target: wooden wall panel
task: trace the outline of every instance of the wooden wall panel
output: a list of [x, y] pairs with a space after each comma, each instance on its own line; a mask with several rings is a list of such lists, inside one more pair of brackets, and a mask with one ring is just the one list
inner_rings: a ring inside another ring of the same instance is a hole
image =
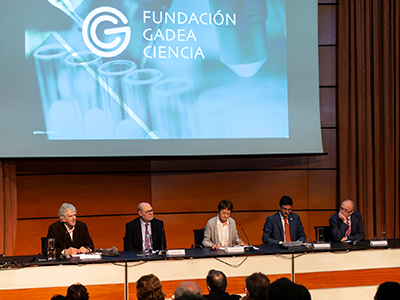
[[319, 47], [319, 82], [320, 86], [337, 86], [336, 73], [336, 56], [337, 46], [326, 46], [324, 47]]
[[321, 169], [325, 169], [329, 168], [332, 169], [337, 168], [337, 139], [336, 135], [337, 131], [336, 129], [322, 129], [322, 139], [324, 151], [328, 155], [309, 156], [309, 168], [314, 169], [318, 168]]
[[277, 171], [254, 171], [252, 172], [230, 172], [179, 174], [168, 174], [152, 176], [152, 196], [153, 204], [159, 212], [183, 212], [216, 211], [219, 201], [226, 198], [233, 202], [235, 210], [275, 210], [282, 195], [290, 195], [296, 202], [296, 207], [304, 209], [307, 208], [307, 199], [308, 181], [307, 171], [289, 171], [285, 172]]
[[321, 122], [321, 126], [324, 127], [337, 127], [336, 112], [336, 88], [320, 88], [320, 106]]
[[58, 216], [58, 211], [63, 202], [72, 203], [77, 209], [79, 215], [95, 215], [136, 213], [138, 204], [142, 201], [150, 201], [150, 177], [146, 174], [87, 174], [53, 175], [17, 176], [18, 194], [18, 218], [47, 217], [54, 217]]
[[308, 212], [309, 218], [308, 229], [308, 233], [307, 237], [313, 240], [313, 242], [316, 238], [315, 235], [315, 231], [314, 227], [317, 226], [329, 226], [329, 219], [332, 214], [336, 211], [334, 210], [330, 210], [332, 211], [312, 211]]
[[337, 170], [309, 170], [309, 202], [308, 209], [337, 209]]
[[53, 174], [78, 173], [101, 173], [106, 171], [109, 172], [146, 172], [150, 170], [150, 159], [130, 157], [131, 158], [115, 157], [101, 158], [95, 157], [89, 159], [85, 158], [46, 158], [24, 159], [17, 159], [17, 172], [20, 174], [44, 174], [49, 173]]
[[318, 8], [318, 41], [319, 45], [333, 45], [337, 43], [336, 38], [337, 37], [336, 32], [336, 22], [337, 6], [333, 5], [319, 5]]
[[184, 158], [157, 159], [152, 162], [152, 172], [167, 171], [201, 171], [224, 170], [249, 170], [282, 169], [306, 169], [308, 166], [307, 156], [285, 156], [281, 155], [275, 156], [263, 156], [253, 155], [255, 156], [238, 157], [234, 156], [212, 157]]

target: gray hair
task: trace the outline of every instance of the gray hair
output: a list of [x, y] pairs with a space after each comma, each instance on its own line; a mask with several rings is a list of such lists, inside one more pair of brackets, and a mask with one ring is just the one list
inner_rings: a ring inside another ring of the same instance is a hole
[[355, 205], [353, 201], [349, 199], [345, 199], [347, 200], [342, 201], [341, 205], [342, 204], [346, 202], [350, 202], [352, 206], [352, 211], [354, 211], [355, 207]]
[[76, 215], [77, 211], [76, 208], [71, 204], [67, 203], [63, 203], [59, 210], [59, 213], [58, 213], [60, 220], [66, 216], [66, 212], [69, 211], [74, 212]]

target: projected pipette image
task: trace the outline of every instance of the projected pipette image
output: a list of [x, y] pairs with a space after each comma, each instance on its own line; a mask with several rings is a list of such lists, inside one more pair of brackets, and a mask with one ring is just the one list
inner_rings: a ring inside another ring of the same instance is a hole
[[47, 12], [46, 18], [40, 20], [28, 19], [25, 27], [26, 63], [31, 65], [36, 78], [30, 78], [26, 83], [26, 90], [37, 91], [43, 113], [43, 128], [35, 128], [36, 132], [43, 132], [51, 140], [220, 139], [251, 138], [287, 138], [289, 134], [288, 110], [285, 0], [193, 0], [50, 0], [46, 1], [32, 0]]

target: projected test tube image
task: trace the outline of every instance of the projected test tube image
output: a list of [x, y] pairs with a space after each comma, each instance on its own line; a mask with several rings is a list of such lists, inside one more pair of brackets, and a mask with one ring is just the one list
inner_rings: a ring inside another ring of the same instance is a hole
[[[26, 30], [27, 60], [33, 59], [40, 93], [40, 104], [43, 108], [44, 122], [48, 139], [192, 139], [237, 138], [286, 138], [288, 134], [288, 120], [285, 0], [211, 0], [203, 1], [167, 0], [72, 0], [52, 1], [45, 2], [52, 8], [51, 14], [42, 18], [48, 29], [41, 32], [43, 25], [28, 24]], [[88, 35], [106, 51], [121, 44], [127, 32], [132, 33], [126, 49], [114, 57], [103, 56], [93, 52], [83, 40], [85, 19], [101, 6], [103, 12], [89, 24]], [[126, 25], [113, 14], [115, 10], [126, 17]], [[121, 31], [121, 26], [129, 27], [129, 31]], [[110, 12], [103, 7], [111, 7]], [[52, 32], [52, 26], [58, 29]]]
[[49, 44], [38, 48], [33, 54], [36, 66], [44, 116], [49, 139], [68, 139], [79, 138], [81, 133], [79, 125], [77, 108], [72, 100], [68, 83], [67, 69], [65, 63], [65, 58], [68, 53], [61, 45], [55, 44]]

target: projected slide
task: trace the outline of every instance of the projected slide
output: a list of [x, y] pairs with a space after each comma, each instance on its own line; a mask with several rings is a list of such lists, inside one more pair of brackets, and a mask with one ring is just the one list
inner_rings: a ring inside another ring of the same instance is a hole
[[[23, 88], [32, 106], [39, 107], [41, 122], [32, 122], [31, 134], [51, 140], [121, 140], [230, 139], [289, 139], [288, 61], [287, 52], [286, 5], [285, 0], [109, 0], [34, 0], [27, 2], [25, 12], [25, 69], [30, 76], [25, 76]], [[40, 16], [32, 17], [32, 11], [40, 12]]]

